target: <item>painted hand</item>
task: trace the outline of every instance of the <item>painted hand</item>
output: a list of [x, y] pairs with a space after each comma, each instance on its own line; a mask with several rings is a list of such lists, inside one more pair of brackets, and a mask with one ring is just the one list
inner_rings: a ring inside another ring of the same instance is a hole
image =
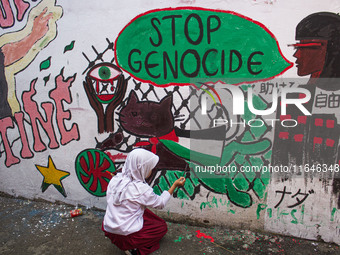
[[47, 8], [45, 8], [34, 20], [33, 24], [32, 33], [36, 38], [36, 40], [38, 40], [44, 36], [45, 36], [49, 29], [49, 28], [48, 24], [50, 19], [53, 17], [53, 13], [48, 13], [47, 15]]

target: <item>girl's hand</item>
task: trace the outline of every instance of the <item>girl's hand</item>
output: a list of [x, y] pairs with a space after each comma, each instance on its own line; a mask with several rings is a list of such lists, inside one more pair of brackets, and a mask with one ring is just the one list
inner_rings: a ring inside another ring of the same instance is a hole
[[176, 180], [174, 184], [177, 186], [175, 187], [180, 187], [184, 186], [186, 179], [184, 177], [180, 177], [180, 178]]
[[181, 187], [184, 186], [186, 179], [184, 177], [180, 177], [180, 178], [176, 180], [168, 191], [172, 196], [173, 193], [177, 187]]

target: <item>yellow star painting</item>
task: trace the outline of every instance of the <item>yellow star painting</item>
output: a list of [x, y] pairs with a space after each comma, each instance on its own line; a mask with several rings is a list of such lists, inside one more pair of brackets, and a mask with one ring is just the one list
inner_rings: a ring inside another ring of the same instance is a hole
[[38, 170], [43, 176], [44, 177], [43, 182], [41, 187], [43, 193], [51, 184], [65, 197], [67, 196], [63, 186], [61, 182], [63, 179], [70, 175], [70, 173], [62, 170], [56, 169], [56, 168], [52, 159], [49, 155], [48, 162], [48, 166], [46, 167], [38, 165], [35, 165]]

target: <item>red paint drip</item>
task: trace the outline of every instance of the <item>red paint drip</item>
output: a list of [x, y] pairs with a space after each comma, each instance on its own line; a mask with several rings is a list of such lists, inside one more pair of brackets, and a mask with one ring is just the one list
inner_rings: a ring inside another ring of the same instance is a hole
[[204, 237], [202, 238], [210, 239], [211, 242], [215, 242], [214, 241], [213, 237], [210, 236], [205, 234], [206, 233], [201, 233], [200, 230], [198, 230], [196, 231], [197, 235], [195, 235], [199, 238]]

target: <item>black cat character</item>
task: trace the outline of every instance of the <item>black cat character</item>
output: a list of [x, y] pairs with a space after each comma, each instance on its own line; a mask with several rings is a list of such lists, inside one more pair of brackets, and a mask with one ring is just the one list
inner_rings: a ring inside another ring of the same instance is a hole
[[[174, 117], [171, 110], [172, 104], [172, 95], [169, 95], [163, 98], [160, 102], [146, 101], [140, 101], [134, 91], [131, 91], [125, 106], [121, 110], [118, 114], [121, 127], [124, 131], [141, 139], [141, 141], [134, 144], [134, 147], [141, 147], [150, 151], [158, 155], [160, 159], [152, 174], [151, 179], [155, 176], [156, 171], [165, 169], [168, 170], [178, 170], [189, 171], [189, 166], [187, 162], [167, 149], [159, 140], [163, 139], [178, 142], [178, 136], [176, 135], [174, 123]], [[118, 149], [123, 141], [123, 135], [122, 131], [118, 131], [112, 134], [102, 142], [97, 144], [97, 150]]]

